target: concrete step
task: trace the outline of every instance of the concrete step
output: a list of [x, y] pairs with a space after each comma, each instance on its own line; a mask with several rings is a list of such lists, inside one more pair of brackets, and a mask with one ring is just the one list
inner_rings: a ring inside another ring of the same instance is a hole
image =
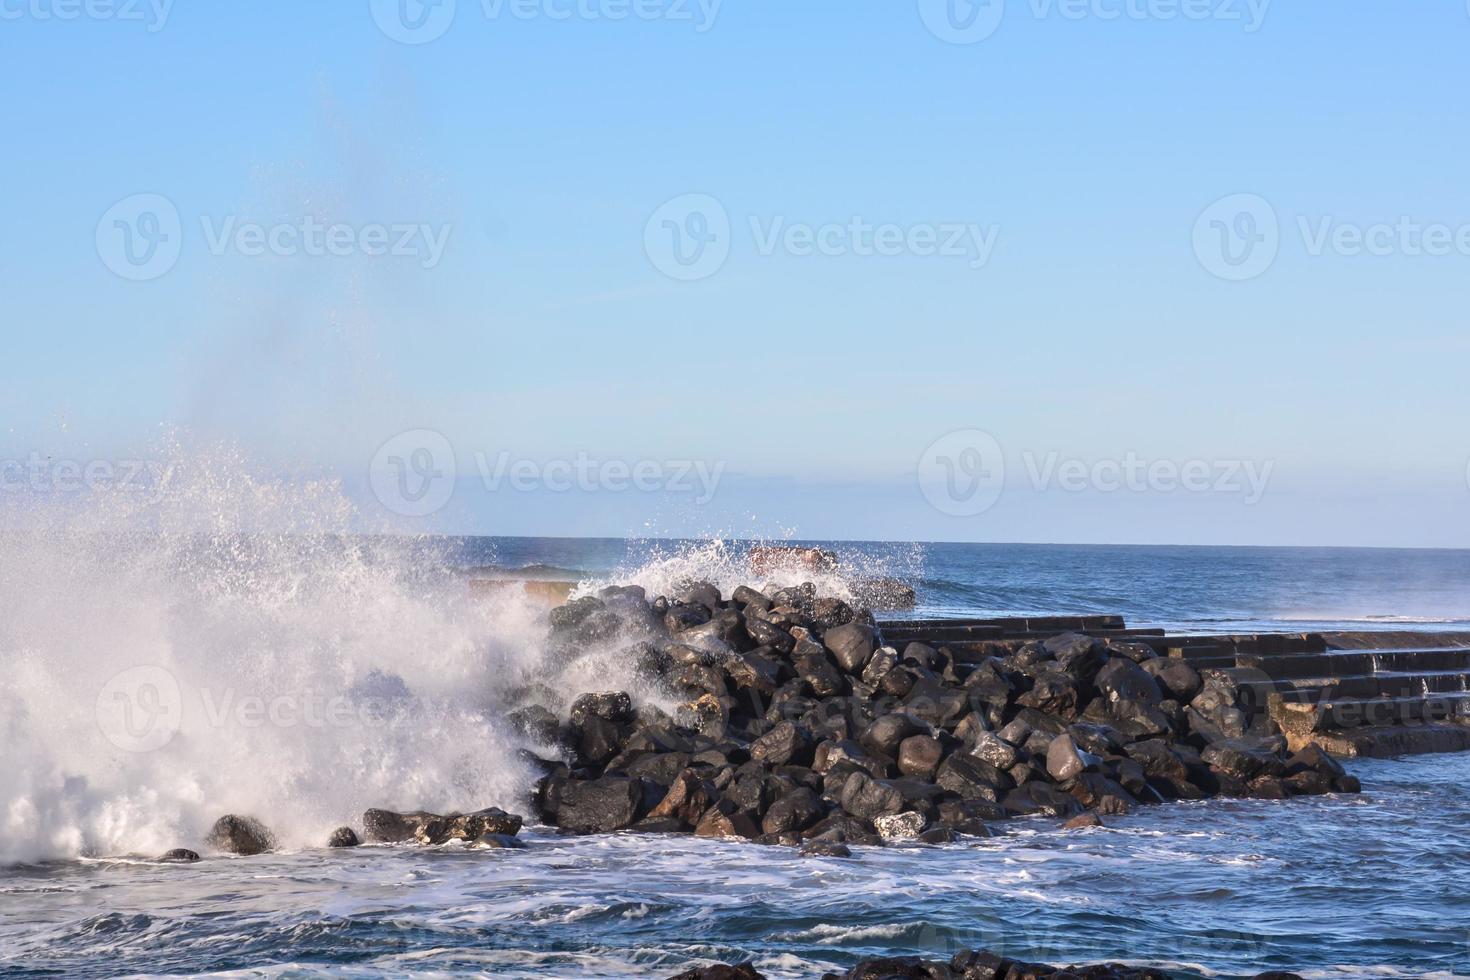
[[900, 620], [879, 621], [878, 626], [882, 631], [894, 630], [915, 631], [939, 628], [976, 627], [994, 627], [1006, 632], [1020, 632], [1025, 631], [1040, 632], [1051, 631], [1051, 635], [1072, 631], [1119, 629], [1127, 628], [1122, 615], [1080, 615], [1076, 616], [1058, 616]]
[[1211, 658], [1211, 662], [1190, 660], [1195, 667], [1248, 667], [1257, 669], [1274, 678], [1288, 679], [1322, 677], [1336, 677], [1383, 672], [1460, 670], [1470, 672], [1470, 648], [1414, 649], [1334, 651], [1318, 654], [1296, 654], [1280, 656], [1239, 655], [1234, 658], [1233, 664], [1215, 662], [1219, 658]]
[[1147, 641], [1162, 655], [1184, 658], [1191, 661], [1233, 653], [1263, 656], [1282, 656], [1296, 654], [1327, 652], [1327, 641], [1319, 634], [1303, 633], [1265, 634], [1195, 635], [1173, 635], [1164, 637], [1158, 642]]
[[1241, 690], [1251, 692], [1255, 698], [1254, 703], [1264, 705], [1270, 693], [1280, 693], [1286, 700], [1300, 702], [1329, 700], [1343, 698], [1409, 698], [1433, 694], [1470, 692], [1470, 673], [1457, 670], [1417, 672], [1385, 672], [1337, 677], [1278, 679], [1266, 679], [1254, 667], [1227, 668], [1224, 672], [1235, 679]]

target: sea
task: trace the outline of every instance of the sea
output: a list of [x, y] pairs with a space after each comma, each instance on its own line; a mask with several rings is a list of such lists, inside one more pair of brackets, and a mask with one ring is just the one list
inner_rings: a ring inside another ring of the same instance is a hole
[[[613, 582], [641, 582], [654, 594], [700, 578], [726, 588], [753, 580], [746, 541], [412, 537], [236, 531], [232, 513], [212, 532], [65, 520], [0, 537], [0, 976], [665, 978], [699, 963], [751, 961], [769, 978], [816, 977], [877, 955], [944, 957], [972, 947], [1054, 964], [1113, 961], [1157, 967], [1186, 978], [1236, 978], [1281, 968], [1312, 979], [1470, 977], [1470, 753], [1348, 762], [1365, 792], [1286, 801], [1220, 800], [1144, 807], [1101, 828], [1067, 832], [1047, 818], [999, 823], [994, 837], [943, 845], [856, 849], [853, 859], [801, 859], [787, 849], [659, 836], [566, 837], [532, 825], [519, 851], [387, 845], [328, 851], [326, 836], [370, 808], [466, 810], [495, 805], [522, 812], [533, 777], [503, 716], [532, 685], [561, 697], [620, 687], [659, 700], [611, 651], [567, 664], [543, 652], [545, 608], [513, 587], [466, 588], [469, 581], [540, 579], [575, 583], [579, 594]], [[896, 578], [915, 589], [916, 606], [884, 617], [1121, 613], [1129, 624], [1195, 632], [1338, 629], [1470, 630], [1470, 551], [824, 542], [836, 568], [809, 573], [823, 591], [842, 595], [862, 579]], [[202, 841], [211, 821], [226, 812], [255, 815], [278, 835], [278, 852], [250, 858], [209, 853]], [[154, 858], [175, 846], [204, 851], [197, 864], [162, 864]]]

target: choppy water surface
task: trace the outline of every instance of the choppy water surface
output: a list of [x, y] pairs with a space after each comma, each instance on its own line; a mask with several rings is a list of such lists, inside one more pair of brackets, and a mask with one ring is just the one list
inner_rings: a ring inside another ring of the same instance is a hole
[[261, 858], [214, 858], [192, 867], [103, 862], [59, 863], [0, 871], [0, 969], [19, 975], [111, 976], [263, 970], [266, 975], [303, 975], [330, 966], [349, 975], [388, 976], [473, 971], [500, 977], [664, 977], [695, 961], [752, 958], [772, 977], [805, 977], [879, 953], [946, 954], [957, 947], [985, 946], [1044, 961], [1120, 959], [1173, 969], [1183, 976], [1248, 976], [1266, 967], [1295, 967], [1311, 978], [1470, 976], [1470, 754], [1354, 764], [1367, 789], [1363, 796], [1194, 803], [1143, 809], [1103, 830], [1063, 832], [1053, 820], [1011, 821], [995, 839], [941, 847], [858, 849], [856, 860], [799, 860], [789, 850], [675, 838], [564, 838], [532, 832], [526, 850], [502, 852], [373, 847], [345, 852], [313, 850]]

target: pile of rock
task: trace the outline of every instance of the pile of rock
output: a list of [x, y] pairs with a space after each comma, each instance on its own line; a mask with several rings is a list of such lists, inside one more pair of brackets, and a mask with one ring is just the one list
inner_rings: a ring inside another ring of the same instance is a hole
[[[444, 815], [420, 811], [402, 813], [379, 809], [369, 809], [363, 815], [364, 836], [368, 843], [399, 843], [414, 842], [426, 845], [441, 845], [456, 840], [481, 848], [516, 848], [524, 846], [517, 838], [524, 819], [494, 807], [468, 814], [455, 813]], [[268, 853], [276, 848], [276, 837], [263, 823], [252, 817], [227, 814], [216, 821], [206, 838], [206, 845], [218, 851], [248, 856]], [[352, 827], [343, 826], [334, 831], [325, 843], [328, 848], [348, 848], [358, 846], [364, 841]], [[177, 848], [158, 858], [161, 862], [180, 863], [200, 860], [196, 852]]]
[[[961, 951], [949, 961], [927, 961], [910, 957], [876, 959], [862, 962], [843, 975], [826, 974], [822, 980], [1171, 980], [1170, 975], [1157, 970], [1115, 964], [1063, 967], [1017, 961], [986, 951]], [[713, 966], [689, 970], [669, 980], [765, 980], [751, 964]], [[1258, 975], [1254, 980], [1302, 980], [1295, 974], [1272, 972]]]
[[553, 611], [550, 648], [558, 657], [575, 658], [588, 648], [624, 644], [625, 653], [682, 705], [673, 717], [620, 691], [583, 695], [562, 719], [543, 706], [524, 706], [511, 716], [524, 733], [562, 745], [565, 762], [548, 762], [534, 802], [543, 821], [576, 832], [637, 830], [811, 845], [813, 853], [840, 854], [842, 842], [870, 844], [890, 840], [947, 841], [959, 833], [985, 835], [987, 820], [1032, 815], [1121, 814], [1140, 804], [1224, 796], [1282, 799], [1295, 795], [1358, 791], [1358, 784], [1331, 758], [1312, 748], [1288, 756], [1281, 736], [1251, 730], [1229, 675], [1160, 656], [1145, 645], [1068, 634], [1045, 640], [946, 648], [909, 642], [902, 651], [884, 645], [870, 614], [804, 586], [762, 592], [741, 586], [727, 599], [712, 585], [696, 582], [672, 598], [648, 598], [638, 586], [611, 588]]

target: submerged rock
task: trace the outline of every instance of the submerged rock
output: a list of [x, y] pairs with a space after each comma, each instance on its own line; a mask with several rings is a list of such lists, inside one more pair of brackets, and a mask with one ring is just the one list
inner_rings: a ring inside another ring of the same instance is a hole
[[161, 863], [193, 863], [202, 859], [196, 851], [184, 848], [170, 849], [155, 860]]
[[702, 968], [693, 968], [668, 979], [670, 980], [765, 980], [764, 976], [755, 970], [751, 963], [732, 965], [721, 964]]
[[206, 843], [217, 850], [247, 856], [256, 855], [274, 850], [276, 843], [275, 837], [267, 827], [255, 818], [228, 814], [216, 821], [206, 838]]
[[350, 827], [343, 826], [333, 831], [328, 840], [327, 847], [332, 848], [349, 848], [359, 846], [361, 842], [356, 832]]

